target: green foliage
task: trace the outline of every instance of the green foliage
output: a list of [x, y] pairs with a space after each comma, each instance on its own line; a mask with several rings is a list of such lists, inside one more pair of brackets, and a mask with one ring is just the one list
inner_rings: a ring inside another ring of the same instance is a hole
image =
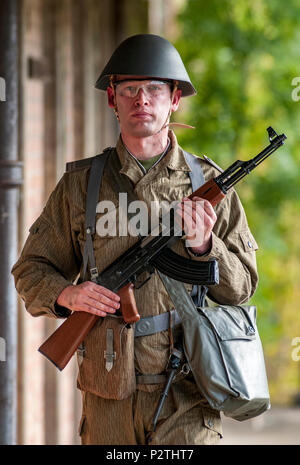
[[[239, 185], [237, 189], [246, 211], [250, 227], [260, 247], [257, 254], [260, 282], [258, 290], [252, 300], [258, 307], [259, 325], [269, 367], [271, 391], [277, 400], [288, 400], [300, 387], [297, 375], [300, 371], [300, 364], [291, 359], [290, 341], [300, 334], [299, 292], [300, 256], [300, 172], [298, 168], [300, 159], [299, 147], [300, 139], [300, 101], [292, 100], [292, 93], [296, 86], [291, 84], [294, 77], [300, 76], [300, 30], [299, 26], [300, 10], [300, 1], [264, 0], [241, 1], [231, 0], [188, 0], [178, 18], [181, 32], [176, 45], [188, 70], [191, 79], [197, 91], [197, 95], [183, 102], [183, 110], [176, 115], [176, 119], [196, 126], [196, 130], [177, 133], [179, 142], [186, 149], [198, 154], [206, 154], [225, 168], [236, 159], [247, 159], [257, 154], [268, 142], [266, 128], [271, 125], [278, 133], [284, 132], [288, 138], [284, 145]], [[283, 388], [282, 374], [289, 378], [289, 385]]]

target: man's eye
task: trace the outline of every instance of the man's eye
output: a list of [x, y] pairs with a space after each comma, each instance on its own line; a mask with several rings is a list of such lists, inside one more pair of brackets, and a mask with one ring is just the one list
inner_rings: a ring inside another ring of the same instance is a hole
[[153, 92], [162, 90], [161, 89], [161, 87], [157, 85], [149, 85], [151, 86], [147, 86], [148, 91]]

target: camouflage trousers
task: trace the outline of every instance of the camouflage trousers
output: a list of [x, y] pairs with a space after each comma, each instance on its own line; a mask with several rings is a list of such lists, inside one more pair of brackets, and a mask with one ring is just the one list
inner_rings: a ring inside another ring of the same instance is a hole
[[104, 399], [88, 392], [82, 392], [83, 398], [83, 410], [79, 429], [82, 445], [202, 445], [217, 444], [222, 436], [222, 426], [219, 412], [212, 410], [200, 396], [194, 383], [185, 379], [179, 382], [172, 384], [157, 423], [156, 431], [152, 433], [152, 423], [161, 393], [160, 389], [153, 392], [147, 392], [143, 390], [138, 390], [131, 396], [124, 400], [116, 400]]

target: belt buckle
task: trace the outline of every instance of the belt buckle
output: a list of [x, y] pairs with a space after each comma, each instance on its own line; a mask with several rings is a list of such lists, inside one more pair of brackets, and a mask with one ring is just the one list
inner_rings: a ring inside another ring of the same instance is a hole
[[153, 332], [155, 328], [153, 318], [143, 318], [137, 322], [136, 323], [135, 331], [138, 336], [140, 336]]

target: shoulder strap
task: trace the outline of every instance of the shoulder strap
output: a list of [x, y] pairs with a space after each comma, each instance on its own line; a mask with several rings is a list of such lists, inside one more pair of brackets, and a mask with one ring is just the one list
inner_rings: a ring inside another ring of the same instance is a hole
[[91, 280], [96, 280], [98, 273], [95, 260], [93, 246], [93, 242], [92, 238], [95, 233], [96, 212], [97, 202], [99, 194], [102, 177], [105, 165], [110, 154], [113, 149], [108, 147], [102, 154], [92, 157], [87, 191], [86, 202], [85, 230], [86, 234], [86, 239], [83, 254], [83, 280], [85, 276], [88, 262], [90, 270]]
[[205, 180], [204, 179], [203, 171], [201, 167], [200, 160], [198, 157], [188, 152], [183, 150], [183, 151], [185, 158], [191, 169], [191, 172], [189, 172], [189, 176], [191, 181], [193, 193], [195, 191], [204, 184]]
[[104, 153], [113, 149], [112, 147], [108, 147], [104, 149], [102, 154], [91, 157], [73, 161], [71, 162], [66, 163], [66, 172], [71, 172], [76, 171], [87, 168], [90, 168], [93, 162], [93, 161], [96, 157], [100, 157], [101, 155], [106, 154]]
[[[130, 181], [126, 176], [119, 173], [121, 166], [118, 156], [114, 148], [110, 147], [104, 150], [102, 154], [98, 155], [87, 160], [87, 163], [80, 163], [86, 160], [81, 160], [69, 166], [69, 171], [73, 171], [85, 167], [90, 166], [90, 170], [89, 177], [86, 200], [86, 213], [85, 224], [86, 238], [83, 255], [83, 280], [86, 274], [88, 263], [91, 280], [96, 281], [98, 274], [93, 247], [93, 236], [96, 231], [95, 227], [96, 221], [96, 209], [104, 168], [107, 164], [112, 179], [112, 183], [117, 191], [127, 193], [129, 202], [136, 200], [132, 185]], [[129, 220], [131, 215], [126, 211]]]

